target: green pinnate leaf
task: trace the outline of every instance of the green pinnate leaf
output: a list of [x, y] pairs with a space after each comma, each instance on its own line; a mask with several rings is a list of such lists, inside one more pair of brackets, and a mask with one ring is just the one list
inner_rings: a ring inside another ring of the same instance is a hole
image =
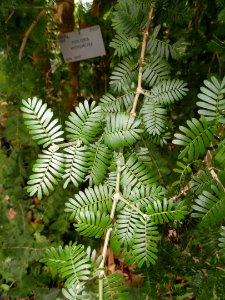
[[43, 195], [49, 196], [50, 191], [54, 191], [54, 185], [57, 185], [60, 179], [62, 178], [64, 170], [64, 161], [65, 161], [63, 153], [57, 152], [57, 147], [52, 146], [47, 150], [42, 150], [42, 154], [39, 154], [37, 159], [32, 169], [34, 173], [29, 178], [27, 192], [32, 196], [37, 193], [37, 197], [42, 200]]
[[218, 181], [217, 185], [212, 185], [211, 188], [211, 192], [207, 191], [203, 191], [202, 194], [199, 195], [197, 199], [195, 199], [195, 204], [192, 206], [194, 211], [192, 214], [192, 217], [200, 219], [200, 224], [205, 227], [210, 226], [208, 225], [214, 226], [221, 223], [223, 220], [225, 216], [224, 210], [225, 200], [225, 193], [224, 188]]
[[90, 185], [94, 185], [92, 184], [98, 185], [103, 182], [112, 158], [112, 150], [110, 149], [104, 144], [100, 141], [99, 141], [94, 144], [90, 145], [89, 152], [89, 175], [86, 177], [89, 179]]
[[207, 148], [214, 139], [215, 132], [216, 128], [215, 129], [215, 124], [209, 123], [203, 117], [199, 120], [194, 118], [190, 121], [189, 119], [187, 122], [188, 127], [180, 126], [179, 128], [182, 133], [175, 133], [173, 143], [184, 147], [180, 154], [178, 158], [181, 159], [187, 156], [187, 161], [189, 162], [199, 158], [201, 156], [206, 152]]
[[98, 210], [102, 213], [110, 213], [112, 204], [113, 188], [106, 185], [98, 185], [100, 186], [95, 186], [92, 188], [88, 188], [83, 191], [80, 191], [71, 198], [66, 202], [66, 206], [65, 211], [71, 214], [70, 217], [71, 220], [76, 220], [77, 217], [80, 213], [80, 211], [85, 210], [92, 211], [96, 214]]
[[117, 272], [115, 272], [111, 274], [104, 277], [103, 280], [103, 299], [120, 300], [128, 300], [129, 298], [128, 292], [126, 291], [125, 280], [123, 276]]
[[83, 182], [84, 178], [88, 171], [89, 167], [89, 157], [87, 154], [87, 146], [82, 146], [80, 144], [76, 145], [70, 146], [64, 149], [65, 153], [66, 151], [65, 158], [65, 169], [64, 173], [62, 177], [65, 181], [63, 187], [66, 188], [70, 182], [77, 187], [78, 187], [81, 182]]
[[111, 224], [112, 218], [111, 220], [110, 216], [105, 214], [106, 213], [101, 213], [98, 211], [95, 213], [91, 212], [93, 211], [82, 210], [78, 216], [76, 217], [78, 223], [76, 225], [75, 223], [76, 231], [80, 232], [80, 234], [84, 236], [91, 237], [99, 238], [104, 234]]
[[37, 140], [37, 144], [41, 145], [45, 148], [53, 144], [57, 144], [65, 139], [61, 137], [64, 132], [60, 130], [62, 126], [58, 124], [58, 119], [52, 120], [53, 116], [52, 110], [49, 108], [47, 108], [47, 104], [42, 102], [43, 101], [36, 98], [38, 97], [34, 97], [26, 100], [22, 100], [23, 105], [21, 108], [25, 121], [24, 123], [29, 130], [29, 132], [34, 140]]
[[187, 207], [181, 202], [176, 208], [172, 200], [168, 200], [164, 197], [163, 201], [158, 200], [158, 199], [150, 203], [147, 208], [147, 213], [153, 223], [157, 224], [161, 224], [176, 220], [180, 220], [186, 216], [187, 212]]
[[149, 267], [150, 263], [154, 265], [157, 258], [156, 252], [157, 253], [158, 252], [157, 247], [157, 242], [159, 239], [157, 228], [155, 224], [150, 222], [146, 219], [142, 219], [140, 223], [139, 221], [136, 226], [135, 231], [133, 238], [132, 253], [135, 258], [135, 262], [136, 262], [138, 267], [140, 268], [145, 264]]
[[71, 288], [74, 284], [78, 284], [89, 279], [91, 265], [86, 252], [84, 250], [84, 246], [79, 244], [74, 243], [74, 244], [71, 243], [63, 248], [60, 246], [57, 248], [50, 247], [52, 248], [46, 250], [45, 254], [45, 258], [42, 259], [42, 261], [51, 267], [53, 267], [62, 277], [66, 279], [65, 287]]
[[143, 131], [144, 130], [140, 128], [140, 123], [142, 122], [138, 119], [125, 113], [120, 113], [116, 114], [111, 114], [106, 117], [106, 123], [105, 132], [103, 136], [104, 140], [104, 142], [108, 147], [113, 148], [120, 148], [125, 146], [129, 146], [133, 144], [138, 140], [140, 139], [140, 135]]
[[102, 116], [101, 107], [99, 106], [95, 106], [95, 102], [92, 102], [90, 105], [86, 99], [84, 103], [80, 103], [76, 108], [76, 109], [75, 113], [71, 112], [69, 116], [69, 121], [66, 121], [66, 128], [65, 128], [68, 133], [67, 138], [71, 140], [81, 140], [84, 144], [88, 144], [92, 142], [97, 134], [101, 131], [101, 126]]

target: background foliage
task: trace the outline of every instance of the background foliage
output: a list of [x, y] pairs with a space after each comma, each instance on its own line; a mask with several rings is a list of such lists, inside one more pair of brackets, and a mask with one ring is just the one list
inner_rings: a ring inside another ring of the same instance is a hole
[[[157, 147], [146, 139], [146, 143], [162, 184], [169, 187], [168, 196], [179, 195], [193, 212], [184, 221], [159, 225], [161, 237], [157, 263], [149, 268], [143, 266], [140, 271], [130, 269], [119, 257], [115, 257], [116, 268], [121, 272], [121, 264], [126, 284], [131, 287], [130, 299], [195, 299], [223, 299], [224, 291], [224, 214], [220, 215], [224, 202], [223, 182], [224, 182], [223, 104], [224, 86], [224, 39], [225, 5], [224, 1], [164, 1], [158, 0], [155, 8], [160, 8], [154, 19], [155, 28], [146, 48], [152, 56], [160, 48], [160, 57], [166, 58], [170, 64], [170, 69], [165, 61], [146, 59], [144, 78], [149, 87], [154, 86], [151, 92], [157, 94], [157, 77], [147, 72], [149, 66], [163, 79], [167, 79], [170, 72], [172, 78], [178, 78], [188, 83], [189, 92], [181, 102], [177, 102], [168, 108], [169, 122], [165, 118], [163, 98], [155, 109], [161, 122], [154, 127], [149, 122], [150, 117], [146, 112], [149, 105], [147, 98], [142, 109], [143, 118], [148, 125], [148, 132], [155, 135], [152, 142], [161, 142], [156, 140], [157, 132], [165, 128], [175, 134], [175, 144], [183, 146], [177, 162], [177, 156], [181, 148], [173, 145], [171, 136], [165, 136], [160, 140], [168, 142], [163, 148]], [[25, 188], [28, 178], [32, 172], [32, 166], [39, 152], [39, 148], [30, 137], [24, 126], [20, 110], [21, 99], [26, 99], [34, 95], [45, 100], [51, 107], [60, 124], [64, 124], [67, 114], [67, 102], [71, 93], [70, 78], [71, 74], [62, 59], [56, 40], [59, 30], [57, 18], [57, 12], [54, 1], [36, 0], [32, 1], [2, 0], [0, 6], [0, 135], [1, 139], [0, 160], [1, 219], [0, 232], [0, 275], [1, 295], [2, 299], [54, 299], [60, 295], [63, 281], [54, 270], [50, 271], [40, 260], [43, 256], [43, 249], [53, 246], [66, 245], [71, 240], [98, 248], [101, 246], [93, 239], [88, 240], [74, 231], [73, 225], [64, 209], [66, 200], [79, 190], [71, 185], [64, 191], [62, 182], [58, 184], [56, 190], [40, 202], [35, 195], [30, 197]], [[93, 5], [86, 8], [80, 5], [74, 11], [75, 25], [80, 27], [100, 23], [107, 51], [106, 57], [80, 62], [80, 82], [78, 98], [82, 104], [86, 98], [98, 100], [109, 87], [111, 94], [105, 94], [101, 100], [102, 106], [107, 106], [109, 99], [126, 88], [126, 83], [135, 82], [137, 57], [128, 54], [133, 54], [140, 45], [141, 37], [139, 26], [145, 22], [146, 15], [135, 15], [135, 7], [132, 1], [118, 1], [121, 6], [128, 4], [131, 10], [129, 16], [135, 16], [129, 21], [121, 22], [124, 17], [115, 13], [113, 1], [94, 1]], [[22, 60], [18, 60], [19, 50], [25, 33], [42, 9], [46, 9], [47, 13], [36, 25], [27, 41]], [[197, 130], [201, 139], [192, 144], [186, 143], [187, 136], [191, 139]], [[201, 128], [206, 128], [206, 118], [212, 118], [212, 123], [202, 135]], [[211, 201], [217, 204], [205, 216], [205, 210]], [[127, 109], [129, 108], [131, 96], [123, 99]], [[115, 72], [116, 67], [123, 71], [117, 79]], [[215, 100], [218, 104], [216, 112], [213, 106]], [[132, 72], [125, 68], [132, 65]], [[68, 128], [72, 127], [71, 122], [66, 124]], [[82, 188], [87, 188], [86, 183], [82, 183]], [[104, 142], [110, 147], [110, 140]], [[143, 1], [143, 5], [148, 5], [148, 1]], [[126, 48], [121, 41], [126, 40]], [[105, 156], [113, 155], [106, 151]], [[192, 188], [186, 185], [191, 181]], [[204, 117], [199, 120], [199, 114]], [[88, 138], [83, 133], [83, 139]]]

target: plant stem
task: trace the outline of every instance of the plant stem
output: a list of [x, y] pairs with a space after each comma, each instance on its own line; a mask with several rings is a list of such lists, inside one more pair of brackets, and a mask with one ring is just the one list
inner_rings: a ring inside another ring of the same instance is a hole
[[99, 300], [103, 300], [103, 278], [99, 278]]
[[36, 18], [32, 23], [26, 32], [23, 38], [23, 39], [19, 52], [19, 60], [22, 60], [24, 50], [28, 39], [32, 31], [42, 17], [46, 14], [46, 10], [44, 8], [38, 15]]
[[[153, 19], [154, 7], [152, 6], [149, 12], [149, 19], [147, 24], [143, 33], [143, 37], [140, 57], [139, 60], [138, 83], [136, 90], [132, 108], [130, 114], [132, 116], [136, 116], [136, 108], [137, 104], [140, 94], [144, 93], [141, 83], [142, 83], [142, 68], [144, 61], [145, 54], [147, 41], [147, 37], [148, 37], [151, 25]], [[110, 216], [113, 221], [114, 218], [117, 204], [119, 200], [123, 201], [123, 202], [132, 207], [132, 209], [138, 212], [142, 217], [146, 218], [147, 216], [138, 209], [138, 208], [131, 204], [125, 199], [121, 196], [120, 191], [121, 166], [123, 165], [123, 149], [119, 149], [119, 158], [117, 161], [117, 175], [116, 182], [115, 193], [113, 197], [113, 203]], [[103, 300], [103, 278], [105, 273], [104, 270], [104, 266], [106, 258], [108, 245], [109, 244], [110, 236], [112, 231], [112, 227], [109, 227], [106, 233], [102, 254], [102, 259], [101, 263], [99, 267], [100, 272], [99, 273], [99, 300]]]
[[121, 167], [123, 166], [124, 162], [123, 153], [123, 149], [120, 149], [119, 152], [119, 157], [117, 161], [117, 175], [116, 184], [115, 193], [119, 193], [120, 189], [120, 185], [121, 171]]
[[[49, 146], [49, 149], [54, 149], [54, 151], [56, 151], [60, 148], [68, 147], [71, 146], [76, 145], [74, 146], [80, 147], [82, 143], [82, 141], [78, 139], [78, 140], [68, 142], [60, 144], [53, 144]], [[101, 136], [99, 140], [98, 141], [100, 144], [100, 140], [101, 141], [103, 137]]]
[[77, 141], [73, 141], [61, 144], [58, 145], [60, 149], [61, 148], [71, 146], [73, 145], [80, 146], [81, 142], [80, 140], [75, 140]]
[[130, 113], [131, 116], [136, 116], [136, 108], [139, 98], [140, 94], [143, 94], [144, 92], [142, 88], [142, 75], [143, 77], [142, 70], [144, 62], [146, 48], [147, 40], [151, 27], [154, 16], [154, 5], [152, 5], [150, 10], [149, 13], [149, 17], [148, 22], [143, 33], [143, 37], [142, 42], [141, 52], [139, 60], [138, 79], [138, 84], [135, 92], [135, 96], [133, 101], [133, 105], [131, 110]]
[[48, 149], [51, 151], [55, 151], [53, 152], [60, 150], [58, 149], [62, 148], [75, 145], [79, 147], [81, 145], [82, 141], [80, 140], [75, 140], [77, 141], [73, 141], [65, 143], [59, 144], [60, 145], [55, 144], [51, 144]]
[[[112, 231], [112, 227], [111, 227], [107, 230], [106, 234], [103, 247], [102, 256], [102, 260], [99, 267], [100, 272], [99, 273], [99, 300], [103, 300], [103, 278], [105, 274], [104, 268], [107, 252], [109, 242], [111, 233]], [[113, 221], [115, 214], [116, 208], [119, 198], [117, 195], [119, 195], [120, 188], [121, 168], [122, 164], [123, 166], [123, 149], [120, 149], [119, 152], [119, 157], [117, 161], [117, 171], [116, 186], [115, 188], [116, 192], [114, 196], [113, 197], [113, 202], [110, 215], [110, 216]]]
[[146, 214], [145, 214], [137, 207], [124, 198], [123, 197], [120, 193], [116, 194], [113, 196], [119, 198], [117, 199], [123, 202], [127, 205], [129, 206], [139, 214], [140, 214], [144, 219], [149, 218], [151, 217], [149, 216]]

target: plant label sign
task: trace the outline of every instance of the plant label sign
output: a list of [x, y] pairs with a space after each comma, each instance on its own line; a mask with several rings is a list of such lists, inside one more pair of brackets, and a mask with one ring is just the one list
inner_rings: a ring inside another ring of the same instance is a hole
[[96, 25], [91, 27], [72, 32], [67, 33], [63, 34], [58, 37], [63, 57], [66, 63], [74, 62], [83, 60], [95, 57], [105, 55], [105, 49], [101, 32], [100, 26]]

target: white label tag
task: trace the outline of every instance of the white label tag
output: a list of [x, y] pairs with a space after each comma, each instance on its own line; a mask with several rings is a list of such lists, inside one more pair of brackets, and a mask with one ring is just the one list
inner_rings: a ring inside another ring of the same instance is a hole
[[63, 34], [58, 37], [61, 49], [64, 59], [66, 63], [83, 60], [99, 56], [105, 55], [105, 50], [101, 32], [100, 26], [96, 25], [98, 26], [94, 26], [76, 31]]

